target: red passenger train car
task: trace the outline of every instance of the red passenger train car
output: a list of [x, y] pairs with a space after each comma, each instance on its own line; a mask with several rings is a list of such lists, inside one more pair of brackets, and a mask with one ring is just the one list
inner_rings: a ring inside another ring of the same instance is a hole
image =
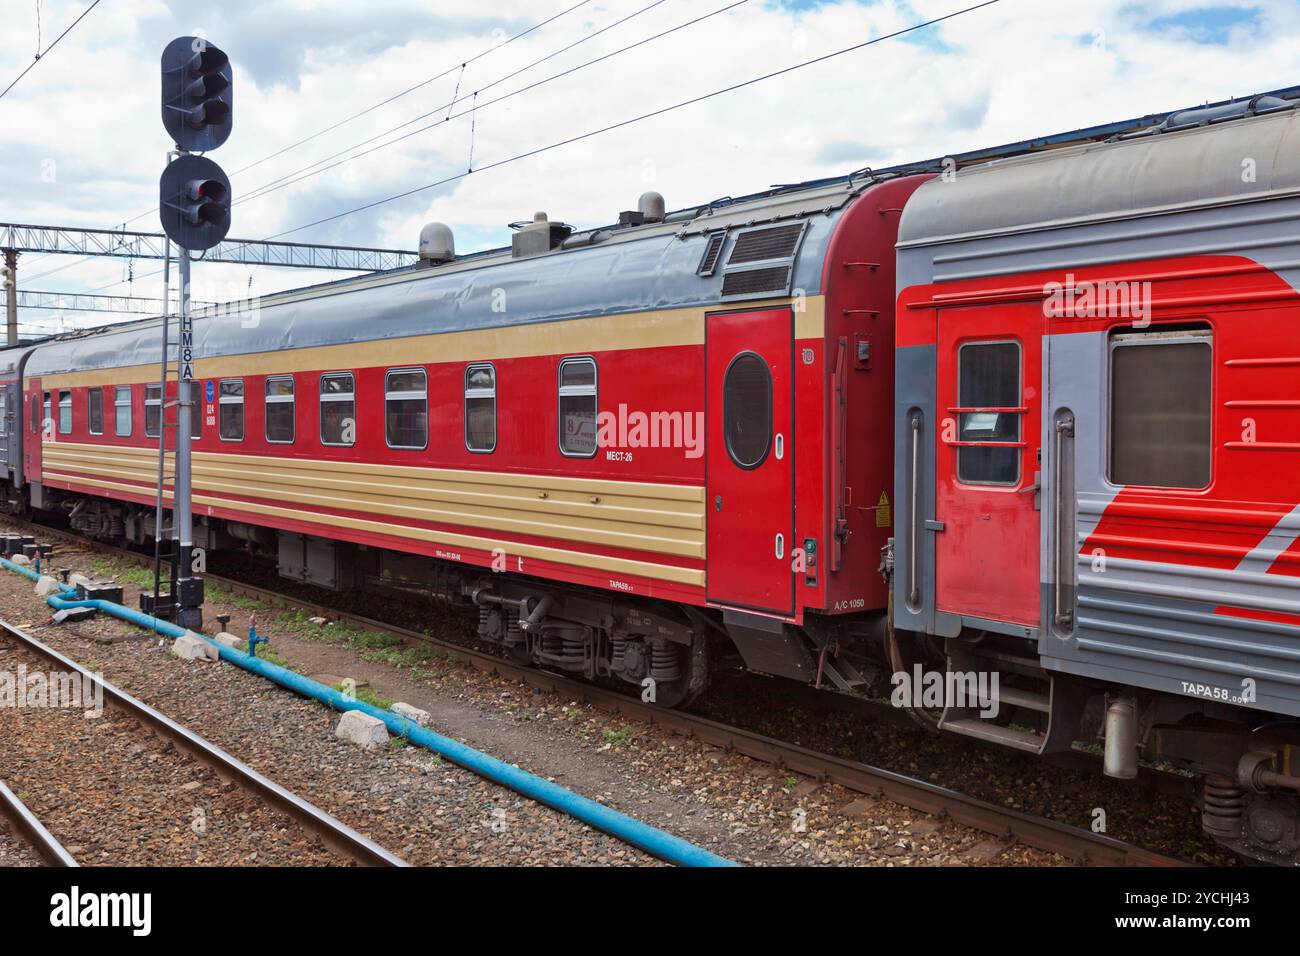
[[[197, 420], [193, 433], [193, 495], [200, 548], [251, 546], [277, 555], [282, 574], [330, 587], [378, 586], [467, 595], [480, 607], [483, 637], [530, 661], [653, 687], [659, 701], [679, 701], [704, 687], [713, 639], [725, 637], [748, 665], [765, 672], [851, 684], [854, 668], [837, 654], [842, 619], [883, 616], [888, 591], [877, 569], [890, 526], [892, 359], [893, 248], [900, 211], [926, 175], [864, 175], [665, 215], [653, 194], [617, 227], [578, 233], [539, 214], [505, 251], [456, 258], [442, 228], [427, 229], [421, 267], [301, 290], [196, 319]], [[151, 540], [158, 433], [174, 394], [159, 395], [156, 322], [43, 344], [26, 359], [23, 388], [30, 408], [22, 475], [33, 508], [69, 510], [73, 526], [108, 540]]]

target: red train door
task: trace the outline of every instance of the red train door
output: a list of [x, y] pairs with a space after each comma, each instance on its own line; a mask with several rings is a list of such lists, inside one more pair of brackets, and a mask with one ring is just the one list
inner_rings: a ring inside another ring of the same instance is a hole
[[23, 439], [24, 474], [27, 481], [42, 481], [42, 450], [44, 419], [45, 414], [42, 403], [41, 383], [40, 379], [31, 379], [28, 393], [23, 397], [26, 404], [23, 416], [25, 432]]
[[931, 529], [935, 537], [936, 583], [935, 607], [944, 612], [1035, 627], [1040, 621], [1040, 522], [1039, 499], [1043, 314], [1040, 303], [1031, 303], [940, 310], [938, 323], [937, 412], [940, 429], [936, 446], [936, 522]]
[[789, 309], [712, 314], [707, 317], [706, 365], [707, 375], [707, 596], [710, 602], [785, 614], [793, 612], [792, 534], [793, 530], [793, 316]]

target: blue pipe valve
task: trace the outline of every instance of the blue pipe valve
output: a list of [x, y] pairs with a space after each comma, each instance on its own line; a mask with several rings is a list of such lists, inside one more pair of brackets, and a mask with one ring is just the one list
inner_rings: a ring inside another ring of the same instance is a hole
[[257, 657], [257, 648], [259, 644], [269, 644], [268, 639], [257, 634], [255, 627], [255, 617], [250, 619], [249, 630], [249, 634], [247, 642], [248, 650], [248, 655], [255, 658]]

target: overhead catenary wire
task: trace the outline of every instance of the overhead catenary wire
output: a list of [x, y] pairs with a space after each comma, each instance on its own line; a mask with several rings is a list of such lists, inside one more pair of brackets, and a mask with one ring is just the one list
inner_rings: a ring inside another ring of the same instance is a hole
[[[466, 110], [453, 115], [451, 111], [457, 103], [477, 97], [492, 88], [565, 53], [661, 5], [667, 0], [654, 0], [648, 4], [613, 22], [537, 59], [462, 96], [459, 92], [463, 77], [458, 78], [452, 99], [397, 125], [268, 182], [250, 191], [243, 200], [271, 191], [270, 187], [274, 186], [407, 127], [447, 110], [447, 115], [441, 120], [398, 138], [395, 142], [465, 114]], [[738, 0], [721, 10], [690, 20], [680, 25], [531, 84], [490, 102], [495, 103], [527, 91], [692, 25], [733, 7], [743, 4], [749, 0]]]
[[46, 56], [58, 45], [60, 41], [78, 25], [85, 16], [98, 6], [101, 0], [94, 0], [43, 52], [38, 50], [33, 62], [26, 67], [0, 94], [0, 100]]
[[335, 130], [436, 81], [466, 67], [470, 64], [546, 26], [588, 4], [592, 0], [581, 1], [479, 53], [449, 68], [352, 115], [239, 169], [234, 170], [231, 175], [237, 175]]
[[995, 4], [1001, 0], [985, 0], [979, 3], [816, 57], [648, 112], [512, 156], [368, 203], [269, 236], [263, 241], [269, 241], [343, 218], [462, 179], [619, 129], [762, 82], [875, 45]]
[[[709, 13], [694, 17], [677, 25], [497, 97], [485, 103], [457, 112], [424, 127], [412, 131], [334, 164], [309, 172], [312, 168], [420, 120], [454, 107], [457, 101], [476, 100], [480, 93], [570, 50], [662, 4], [666, 0], [655, 0], [613, 22], [480, 87], [472, 93], [457, 97], [395, 127], [271, 182], [236, 200], [235, 206], [297, 182], [410, 137], [440, 124], [529, 91], [550, 82], [692, 26], [745, 4], [749, 0], [736, 0]], [[122, 284], [121, 279], [88, 291], [97, 292]], [[145, 278], [161, 274], [162, 269], [139, 276]], [[286, 182], [281, 180], [307, 173], [299, 178]], [[90, 257], [84, 257], [71, 264], [83, 262]], [[123, 225], [129, 224], [134, 219], [128, 219]], [[470, 156], [472, 169], [472, 145]]]
[[[462, 61], [457, 64], [414, 85], [389, 96], [383, 100], [355, 113], [296, 142], [283, 147], [235, 171], [230, 175], [235, 175], [253, 168], [269, 160], [306, 144], [400, 98], [418, 90], [431, 83], [458, 70], [462, 70], [468, 65], [554, 22], [588, 4], [592, 0], [581, 0], [576, 3], [541, 21]], [[75, 265], [83, 264], [97, 257], [86, 254], [57, 269], [32, 277], [36, 279]], [[156, 207], [152, 207], [123, 221], [123, 227], [156, 213]], [[116, 282], [99, 288], [95, 292], [122, 283]], [[100, 2], [95, 0], [82, 16]]]
[[[978, 3], [815, 57], [654, 110], [502, 159], [376, 200], [268, 236], [262, 241], [269, 241], [309, 229], [475, 175], [601, 135], [778, 77], [959, 17], [996, 4], [1001, 0], [984, 0]], [[121, 283], [115, 282], [91, 291], [99, 291]]]

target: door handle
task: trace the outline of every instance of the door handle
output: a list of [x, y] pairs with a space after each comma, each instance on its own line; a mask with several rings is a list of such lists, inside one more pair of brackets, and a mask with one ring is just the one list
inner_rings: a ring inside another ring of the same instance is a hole
[[778, 560], [783, 559], [785, 547], [784, 536], [782, 533], [777, 533], [775, 537], [775, 556]]
[[1057, 552], [1053, 593], [1054, 616], [1053, 621], [1059, 631], [1067, 635], [1074, 630], [1074, 608], [1067, 605], [1067, 574], [1072, 579], [1077, 545], [1075, 541], [1075, 524], [1073, 510], [1073, 476], [1066, 476], [1067, 463], [1072, 464], [1073, 460], [1067, 453], [1067, 447], [1072, 445], [1075, 432], [1074, 417], [1067, 415], [1056, 421], [1055, 470], [1053, 481], [1053, 510]]

